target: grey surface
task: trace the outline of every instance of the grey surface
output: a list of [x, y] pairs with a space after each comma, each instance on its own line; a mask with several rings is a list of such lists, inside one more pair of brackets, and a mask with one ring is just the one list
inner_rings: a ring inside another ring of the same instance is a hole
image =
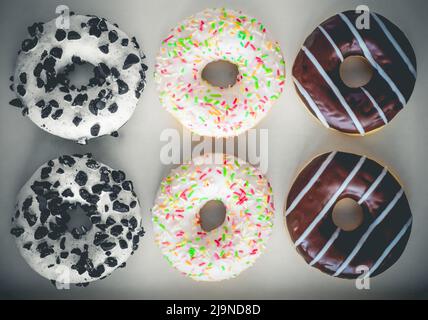
[[[339, 11], [356, 8], [360, 1], [326, 0], [268, 0], [210, 1], [206, 0], [62, 1], [78, 13], [99, 15], [119, 24], [128, 34], [136, 36], [148, 58], [149, 72], [148, 83], [135, 114], [122, 130], [120, 139], [106, 137], [92, 141], [86, 146], [80, 146], [45, 133], [7, 104], [14, 97], [8, 90], [8, 78], [13, 72], [16, 53], [26, 33], [26, 27], [36, 21], [47, 21], [53, 18], [58, 1], [0, 1], [0, 100], [0, 298], [140, 298], [144, 299], [165, 298], [234, 298], [238, 299], [257, 298], [281, 299], [288, 298], [427, 298], [428, 280], [426, 269], [428, 258], [426, 252], [428, 216], [427, 194], [428, 164], [427, 138], [428, 108], [427, 22], [428, 2], [424, 0], [403, 1], [393, 0], [364, 1], [371, 9], [384, 15], [400, 26], [412, 43], [418, 59], [418, 78], [414, 93], [408, 105], [384, 130], [364, 138], [352, 138], [325, 129], [312, 118], [301, 104], [290, 80], [292, 63], [304, 39], [320, 22]], [[170, 168], [159, 161], [159, 153], [163, 144], [158, 137], [164, 128], [182, 128], [159, 104], [153, 80], [154, 60], [162, 39], [174, 25], [189, 15], [205, 8], [221, 6], [235, 8], [261, 19], [280, 42], [287, 64], [287, 80], [284, 94], [258, 128], [269, 128], [269, 170], [267, 175], [273, 186], [277, 208], [274, 232], [266, 250], [253, 267], [233, 280], [216, 283], [198, 283], [184, 277], [166, 263], [153, 241], [150, 211], [160, 181]], [[106, 280], [95, 283], [86, 288], [73, 288], [67, 291], [58, 291], [47, 281], [32, 271], [19, 255], [9, 231], [9, 222], [18, 190], [42, 163], [61, 154], [91, 151], [99, 161], [124, 170], [134, 182], [143, 207], [143, 222], [147, 232], [138, 251], [129, 261], [127, 268], [118, 271]], [[371, 290], [357, 291], [353, 282], [332, 278], [306, 265], [294, 249], [284, 226], [282, 211], [286, 194], [297, 171], [315, 155], [333, 149], [338, 149], [365, 154], [388, 165], [401, 177], [413, 211], [414, 222], [410, 241], [402, 257], [391, 269], [371, 281]]]

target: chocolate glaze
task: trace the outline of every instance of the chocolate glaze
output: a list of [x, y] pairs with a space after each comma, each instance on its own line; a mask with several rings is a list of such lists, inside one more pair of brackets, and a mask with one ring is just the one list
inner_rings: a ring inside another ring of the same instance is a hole
[[[333, 46], [318, 27], [308, 36], [303, 45], [312, 53], [335, 84], [360, 122], [366, 133], [386, 125], [370, 100], [360, 88], [348, 88], [340, 78], [339, 69], [341, 61]], [[359, 134], [359, 132], [348, 114], [334, 93], [304, 52], [300, 50], [294, 63], [293, 70], [293, 76], [302, 85], [312, 98], [325, 118], [331, 128], [350, 134]], [[408, 67], [374, 18], [370, 16], [370, 29], [357, 30], [369, 49], [374, 59], [395, 83], [407, 102], [411, 96], [416, 80], [410, 71]], [[321, 24], [339, 49], [344, 58], [353, 55], [365, 56], [357, 41], [348, 27], [339, 15], [335, 15]], [[364, 87], [373, 97], [386, 116], [389, 123], [403, 107], [397, 96], [381, 75], [376, 70], [370, 82]], [[400, 29], [384, 17], [377, 15], [395, 39], [416, 70], [416, 58], [410, 43]], [[353, 11], [348, 11], [343, 13], [354, 25], [359, 14]], [[310, 112], [315, 115], [305, 98], [296, 90]]]
[[[342, 152], [338, 152], [317, 180], [293, 209], [287, 215], [286, 222], [292, 240], [295, 244], [297, 240], [318, 215], [342, 184], [361, 158], [361, 156]], [[374, 221], [392, 201], [401, 188], [400, 184], [388, 171], [385, 176], [367, 199], [361, 204], [364, 215], [363, 223], [356, 229], [352, 231], [340, 231], [339, 235], [328, 250], [324, 254], [313, 266], [326, 273], [333, 276]], [[403, 194], [379, 225], [376, 226], [361, 248], [348, 265], [337, 277], [352, 279], [361, 275], [361, 270], [357, 270], [359, 266], [363, 265], [371, 269], [385, 251], [388, 246], [396, 237], [411, 217], [411, 211], [405, 194]], [[297, 247], [297, 251], [305, 260], [309, 264], [324, 247], [337, 228], [332, 219], [333, 204], [330, 209], [315, 227]], [[356, 201], [360, 199], [381, 174], [384, 168], [373, 160], [366, 159], [361, 167], [340, 195], [336, 202], [344, 198], [351, 198]], [[300, 173], [292, 186], [287, 199], [287, 210], [301, 191], [315, 174], [330, 154], [323, 154], [310, 162]], [[374, 276], [383, 272], [396, 262], [403, 252], [410, 235], [411, 225], [372, 275]]]

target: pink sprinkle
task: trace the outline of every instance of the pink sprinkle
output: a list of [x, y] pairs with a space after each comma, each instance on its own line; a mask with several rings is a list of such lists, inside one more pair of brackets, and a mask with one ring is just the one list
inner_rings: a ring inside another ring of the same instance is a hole
[[173, 35], [171, 35], [162, 41], [164, 42], [162, 43], [167, 43], [172, 37], [173, 39]]
[[247, 201], [249, 199], [245, 196], [241, 198], [240, 198], [238, 202], [237, 201], [237, 205], [240, 205]]

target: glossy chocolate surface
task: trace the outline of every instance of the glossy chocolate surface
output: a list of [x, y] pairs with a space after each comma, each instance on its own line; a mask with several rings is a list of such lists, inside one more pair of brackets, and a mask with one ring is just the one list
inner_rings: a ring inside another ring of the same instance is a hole
[[[305, 41], [303, 45], [311, 52], [336, 86], [357, 118], [366, 133], [384, 126], [385, 122], [365, 92], [360, 88], [350, 88], [341, 79], [339, 69], [342, 61], [332, 44], [320, 28], [316, 28]], [[331, 128], [350, 134], [359, 134], [357, 128], [335, 93], [302, 49], [299, 51], [293, 66], [293, 76], [306, 90]], [[357, 30], [376, 62], [392, 80], [400, 91], [406, 102], [409, 100], [415, 84], [416, 79], [405, 62], [378, 23], [370, 15], [370, 29]], [[347, 25], [339, 15], [335, 15], [324, 22], [320, 25], [330, 37], [340, 51], [343, 58], [355, 55], [364, 56], [363, 50]], [[382, 76], [375, 70], [373, 77], [368, 84], [364, 87], [371, 95], [383, 112], [388, 122], [392, 120], [403, 107], [397, 95], [391, 88]], [[397, 42], [416, 70], [416, 59], [413, 49], [403, 32], [396, 26], [384, 17], [377, 15]], [[352, 11], [348, 11], [343, 13], [354, 26], [359, 15]], [[310, 112], [316, 116], [314, 112], [300, 92], [296, 90]]]
[[[360, 265], [371, 269], [411, 218], [411, 211], [406, 197], [404, 193], [395, 204], [381, 222], [373, 228], [373, 222], [382, 214], [401, 189], [400, 183], [388, 171], [374, 190], [366, 200], [361, 203], [364, 215], [363, 223], [356, 229], [352, 231], [340, 231], [338, 236], [329, 248], [313, 266], [330, 275], [334, 275], [342, 264], [355, 248], [370, 228], [374, 229], [350, 262], [337, 277], [345, 278], [355, 278], [361, 275]], [[316, 181], [291, 211], [287, 213], [286, 222], [292, 241], [296, 242], [327, 204], [360, 160], [361, 156], [341, 152], [337, 152], [331, 161]], [[333, 204], [329, 210], [310, 233], [296, 248], [308, 264], [311, 262], [325, 246], [337, 228], [332, 219]], [[372, 160], [366, 158], [361, 167], [340, 194], [335, 203], [344, 198], [350, 198], [356, 201], [360, 200], [370, 187], [382, 173], [384, 167]], [[323, 154], [312, 160], [300, 173], [292, 186], [287, 199], [287, 210], [325, 161], [330, 154]], [[371, 276], [381, 273], [393, 265], [402, 253], [410, 235], [411, 225], [410, 225]]]

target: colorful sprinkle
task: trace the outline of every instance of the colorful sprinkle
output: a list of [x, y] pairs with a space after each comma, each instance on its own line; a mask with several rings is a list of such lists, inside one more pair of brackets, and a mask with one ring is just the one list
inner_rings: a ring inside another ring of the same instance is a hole
[[[255, 126], [267, 113], [283, 91], [285, 75], [285, 63], [279, 45], [266, 30], [265, 25], [255, 19], [229, 9], [207, 9], [184, 20], [179, 27], [172, 29], [170, 34], [163, 41], [157, 58], [155, 76], [161, 102], [165, 109], [171, 113], [187, 128], [202, 136], [229, 137], [238, 135]], [[236, 84], [231, 88], [214, 87], [201, 78], [202, 69], [209, 63], [218, 60], [226, 60], [236, 65], [239, 70]]]
[[[173, 266], [183, 273], [196, 280], [209, 281], [217, 281], [234, 277], [253, 264], [257, 257], [261, 254], [272, 231], [274, 211], [272, 192], [269, 182], [262, 176], [258, 170], [242, 160], [229, 155], [223, 155], [223, 162], [219, 164], [213, 164], [218, 155], [207, 154], [186, 165], [173, 170], [162, 182], [153, 210], [153, 220], [156, 243], [160, 246], [162, 252]], [[209, 232], [205, 232], [200, 226], [199, 217], [199, 210], [210, 200], [221, 200], [227, 209], [227, 217], [222, 226]], [[192, 193], [190, 197], [189, 189]]]

